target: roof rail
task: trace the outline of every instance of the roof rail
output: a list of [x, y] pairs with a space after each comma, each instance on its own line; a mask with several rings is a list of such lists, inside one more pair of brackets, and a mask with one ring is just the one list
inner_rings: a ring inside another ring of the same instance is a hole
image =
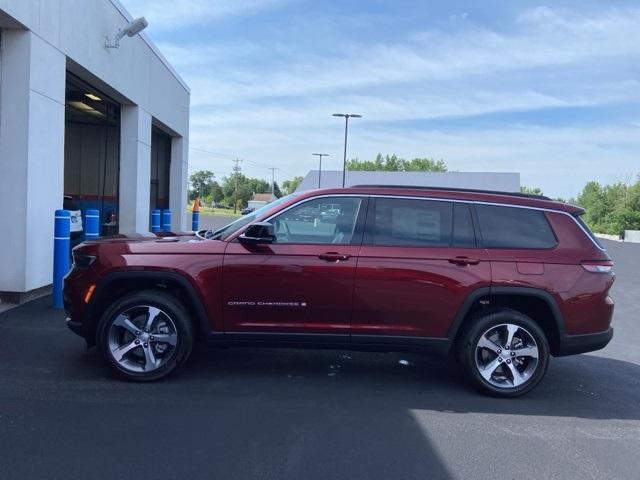
[[360, 185], [353, 185], [348, 188], [382, 188], [405, 189], [431, 190], [442, 191], [466, 192], [473, 193], [479, 193], [517, 197], [545, 200], [552, 200], [548, 196], [516, 192], [509, 192], [492, 190], [476, 189], [453, 187], [418, 186], [406, 185], [396, 185], [362, 184]]

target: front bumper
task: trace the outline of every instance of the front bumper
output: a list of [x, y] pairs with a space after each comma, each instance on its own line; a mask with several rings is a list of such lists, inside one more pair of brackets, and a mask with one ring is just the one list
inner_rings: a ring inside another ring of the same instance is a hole
[[588, 334], [574, 335], [562, 335], [560, 338], [560, 342], [559, 347], [555, 353], [555, 356], [562, 356], [583, 353], [598, 350], [603, 348], [609, 343], [613, 336], [613, 327], [609, 327], [606, 331]]
[[63, 297], [63, 301], [66, 314], [66, 322], [67, 326], [72, 332], [84, 338], [89, 344], [93, 340], [87, 316], [90, 305], [85, 302], [85, 296], [90, 285], [97, 285], [98, 279], [94, 272], [90, 269], [80, 269], [73, 267], [64, 279]]
[[66, 324], [69, 329], [74, 333], [84, 338], [86, 338], [86, 330], [83, 325], [82, 323], [74, 321], [72, 318], [68, 317], [66, 319]]

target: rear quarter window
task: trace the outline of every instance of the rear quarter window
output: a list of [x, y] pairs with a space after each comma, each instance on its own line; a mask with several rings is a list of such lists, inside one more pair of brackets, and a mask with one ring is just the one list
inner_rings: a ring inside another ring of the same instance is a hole
[[483, 241], [483, 246], [487, 248], [539, 249], [548, 249], [556, 246], [557, 240], [543, 212], [538, 210], [504, 206], [482, 205], [475, 205]]

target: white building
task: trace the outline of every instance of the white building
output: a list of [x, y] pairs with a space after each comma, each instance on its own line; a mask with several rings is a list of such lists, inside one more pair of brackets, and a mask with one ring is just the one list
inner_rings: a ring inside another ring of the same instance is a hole
[[184, 230], [186, 225], [187, 169], [190, 91], [188, 87], [144, 33], [122, 38], [120, 48], [106, 48], [105, 39], [113, 41], [115, 34], [133, 19], [117, 0], [0, 0], [0, 295], [6, 300], [19, 299], [52, 283], [53, 211], [63, 207], [63, 198], [76, 209], [99, 208], [104, 233], [143, 233], [149, 230], [150, 208], [169, 208], [173, 211], [172, 228]]
[[[379, 171], [346, 171], [345, 186], [362, 185], [392, 185], [459, 188], [516, 192], [520, 192], [520, 174], [512, 172], [401, 172]], [[319, 170], [310, 170], [296, 190], [301, 191], [319, 188], [338, 188], [342, 187], [343, 172], [333, 170], [321, 172], [319, 180]]]

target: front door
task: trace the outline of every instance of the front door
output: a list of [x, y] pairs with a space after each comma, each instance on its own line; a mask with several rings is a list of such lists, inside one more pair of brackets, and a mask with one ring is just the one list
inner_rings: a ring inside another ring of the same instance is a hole
[[254, 246], [244, 245], [236, 240], [230, 243], [225, 253], [223, 272], [223, 300], [225, 331], [229, 333], [280, 334], [325, 334], [329, 340], [348, 340], [353, 298], [353, 288], [367, 200], [360, 196], [340, 196], [318, 197], [302, 201], [268, 220], [274, 225], [276, 236], [274, 243]]

